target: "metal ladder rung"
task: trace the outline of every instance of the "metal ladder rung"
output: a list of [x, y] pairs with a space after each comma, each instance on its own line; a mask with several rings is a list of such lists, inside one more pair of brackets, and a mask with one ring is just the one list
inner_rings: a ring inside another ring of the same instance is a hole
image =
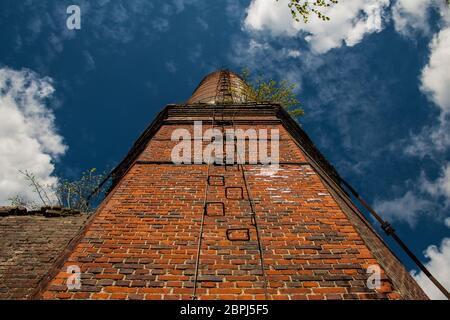
[[[234, 200], [242, 200], [244, 197], [243, 187], [226, 187], [225, 190], [225, 194], [227, 199]], [[232, 191], [237, 190], [238, 193], [236, 194]]]
[[[204, 209], [205, 211], [205, 215], [208, 216], [225, 216], [225, 206], [223, 202], [207, 202]], [[220, 207], [220, 211], [219, 209], [218, 214], [215, 210], [214, 213], [211, 207], [213, 206], [216, 206], [219, 205]], [[212, 211], [207, 211], [210, 210]]]
[[208, 177], [208, 185], [213, 186], [225, 186], [225, 177], [222, 175], [211, 175], [209, 176]]
[[227, 229], [226, 234], [228, 240], [231, 241], [249, 241], [250, 239], [250, 230], [247, 228], [234, 228], [232, 229]]

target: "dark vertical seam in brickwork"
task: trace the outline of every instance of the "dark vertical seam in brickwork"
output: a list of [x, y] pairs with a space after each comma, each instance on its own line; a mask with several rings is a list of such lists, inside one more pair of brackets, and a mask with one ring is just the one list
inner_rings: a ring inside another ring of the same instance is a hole
[[[267, 277], [265, 269], [264, 257], [262, 244], [258, 226], [256, 212], [253, 205], [253, 200], [247, 182], [245, 172], [245, 168], [244, 164], [241, 164], [242, 171], [242, 175], [247, 194], [250, 206], [252, 213], [252, 221], [254, 224], [255, 229], [257, 238], [261, 269], [264, 281], [264, 290], [266, 301], [269, 297], [268, 292], [268, 284]], [[234, 138], [234, 143], [236, 155], [238, 155], [237, 142], [236, 138]], [[234, 131], [236, 131], [234, 122], [235, 114], [233, 114], [232, 121]], [[245, 164], [245, 158], [243, 162]]]
[[[204, 223], [206, 212], [206, 207], [209, 185], [209, 179], [210, 165], [212, 164], [208, 164], [206, 177], [205, 182], [206, 180], [204, 199], [202, 216], [199, 234], [196, 262], [195, 268], [195, 272], [193, 288], [192, 300], [196, 300], [197, 298], [197, 286], [199, 269], [200, 261], [201, 247], [203, 236]], [[213, 109], [213, 115], [212, 128], [214, 131], [215, 115], [215, 109]]]

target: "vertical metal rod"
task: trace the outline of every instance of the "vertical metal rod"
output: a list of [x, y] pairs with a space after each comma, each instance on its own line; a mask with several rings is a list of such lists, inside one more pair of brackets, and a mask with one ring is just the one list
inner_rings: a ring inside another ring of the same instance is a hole
[[[247, 193], [251, 211], [251, 221], [255, 228], [257, 239], [259, 254], [261, 269], [263, 278], [265, 297], [267, 301], [269, 299], [268, 290], [268, 285], [267, 276], [265, 270], [265, 265], [264, 261], [263, 250], [261, 240], [259, 229], [257, 221], [256, 212], [253, 205], [253, 199], [250, 192], [250, 188], [248, 186], [246, 177], [244, 164], [241, 164], [242, 172], [243, 179], [245, 188]], [[235, 151], [238, 158], [240, 156], [237, 149], [237, 141], [238, 140], [234, 139]], [[232, 119], [233, 130], [235, 128], [234, 120], [236, 112], [234, 113]], [[240, 162], [245, 163], [245, 157], [244, 160]], [[237, 164], [239, 165], [240, 160]]]
[[[199, 238], [198, 240], [197, 251], [194, 280], [193, 289], [192, 300], [196, 300], [197, 298], [197, 286], [199, 269], [200, 261], [201, 248], [203, 236], [204, 223], [206, 212], [206, 208], [207, 198], [209, 186], [209, 175], [211, 163], [209, 160], [207, 170], [205, 190], [204, 197], [203, 210], [200, 229], [199, 234]], [[213, 130], [214, 129], [215, 121], [215, 109], [213, 109], [212, 126]]]

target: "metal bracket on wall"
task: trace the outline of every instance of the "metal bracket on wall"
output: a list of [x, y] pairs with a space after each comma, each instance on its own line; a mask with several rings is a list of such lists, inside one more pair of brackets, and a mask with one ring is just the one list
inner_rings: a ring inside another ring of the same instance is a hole
[[225, 184], [225, 177], [220, 175], [212, 175], [208, 176], [208, 184], [211, 186], [224, 186]]
[[226, 171], [235, 172], [239, 172], [240, 170], [240, 165], [234, 164], [226, 164], [225, 169]]
[[228, 229], [226, 232], [227, 239], [230, 241], [249, 241], [250, 239], [250, 230], [247, 228], [236, 228], [234, 229]]
[[225, 206], [223, 202], [207, 202], [205, 205], [205, 215], [210, 216], [225, 216]]
[[242, 200], [243, 198], [243, 188], [241, 187], [226, 187], [225, 191], [226, 197], [227, 199], [234, 200]]

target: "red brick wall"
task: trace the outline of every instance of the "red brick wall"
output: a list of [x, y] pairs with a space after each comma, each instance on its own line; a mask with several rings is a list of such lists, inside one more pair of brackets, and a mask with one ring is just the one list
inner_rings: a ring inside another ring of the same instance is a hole
[[0, 216], [0, 300], [7, 299], [30, 299], [43, 279], [69, 243], [80, 231], [88, 219], [88, 215], [74, 215], [58, 217], [46, 217], [41, 214], [17, 216], [19, 215]]
[[[197, 250], [204, 203], [207, 202], [208, 213], [205, 217], [198, 273], [197, 294], [199, 299], [388, 299], [412, 298], [393, 285], [392, 276], [382, 271], [382, 287], [375, 291], [366, 287], [366, 267], [382, 262], [375, 258], [361, 234], [362, 227], [355, 228], [355, 223], [313, 168], [304, 162], [308, 161], [281, 123], [258, 124], [258, 110], [254, 110], [254, 124], [237, 124], [236, 128], [278, 128], [280, 132], [280, 161], [284, 163], [276, 174], [262, 173], [260, 165], [229, 166], [201, 165], [175, 165], [168, 163], [173, 142], [169, 141], [173, 128], [192, 128], [189, 124], [163, 125], [134, 164], [122, 178], [98, 212], [87, 232], [59, 273], [49, 284], [42, 297], [48, 299], [88, 298], [93, 299], [190, 299], [193, 291], [196, 268]], [[63, 271], [70, 265], [80, 265], [82, 272], [82, 286], [80, 290], [68, 291], [64, 285], [68, 275]], [[250, 237], [248, 241], [230, 241], [227, 237], [227, 230], [247, 229]], [[397, 267], [399, 274], [408, 281], [413, 281], [402, 267]], [[207, 176], [220, 176], [207, 187]], [[259, 239], [252, 215], [254, 211], [259, 231]], [[179, 118], [168, 118], [173, 123]], [[387, 260], [396, 258], [386, 255]], [[254, 206], [250, 206], [250, 197]]]

